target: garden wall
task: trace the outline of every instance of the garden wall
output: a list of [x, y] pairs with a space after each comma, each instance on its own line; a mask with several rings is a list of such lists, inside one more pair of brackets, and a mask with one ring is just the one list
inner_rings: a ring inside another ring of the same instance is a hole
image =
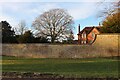
[[96, 41], [91, 45], [77, 45], [79, 44], [73, 45], [59, 45], [43, 44], [3, 44], [2, 47], [2, 55], [12, 56], [25, 57], [43, 58], [80, 58], [97, 57], [103, 57], [114, 56], [118, 56], [118, 54], [120, 50], [119, 46], [120, 44], [120, 35], [118, 34], [100, 34], [102, 35], [97, 35]]

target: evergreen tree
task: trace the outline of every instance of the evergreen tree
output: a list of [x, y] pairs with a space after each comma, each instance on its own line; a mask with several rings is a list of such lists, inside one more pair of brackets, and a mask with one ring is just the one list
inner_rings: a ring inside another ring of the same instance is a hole
[[18, 35], [18, 39], [17, 39], [19, 43], [33, 43], [34, 41], [34, 37], [31, 31], [30, 30], [26, 31], [23, 35]]
[[2, 28], [1, 27], [2, 31], [2, 43], [13, 43], [17, 42], [15, 37], [15, 33], [14, 30], [11, 30], [12, 27], [10, 25], [7, 21], [1, 21], [0, 24]]

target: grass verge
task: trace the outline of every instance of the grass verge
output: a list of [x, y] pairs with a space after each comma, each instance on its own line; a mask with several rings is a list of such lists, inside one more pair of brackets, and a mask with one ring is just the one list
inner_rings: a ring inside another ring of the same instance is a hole
[[96, 58], [80, 59], [58, 59], [60, 58], [54, 59], [56, 58], [52, 59], [48, 59], [34, 58], [23, 58], [11, 57], [3, 56], [2, 59], [2, 72], [30, 72], [43, 73], [47, 73], [63, 75], [67, 77], [103, 77], [101, 78], [108, 77], [115, 77], [115, 78], [119, 77], [118, 74], [118, 64], [120, 61], [118, 59], [114, 58], [115, 59], [109, 58]]

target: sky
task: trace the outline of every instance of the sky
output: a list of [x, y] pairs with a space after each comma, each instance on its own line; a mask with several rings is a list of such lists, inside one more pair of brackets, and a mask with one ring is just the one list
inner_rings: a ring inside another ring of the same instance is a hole
[[[74, 33], [75, 39], [77, 39], [78, 27], [79, 23], [81, 27], [81, 31], [84, 27], [91, 26], [98, 26], [100, 21], [100, 23], [102, 22], [102, 18], [98, 17], [100, 15], [98, 15], [104, 8], [108, 3], [118, 1], [116, 0], [86, 0], [58, 0], [60, 1], [54, 0], [0, 0], [0, 21], [5, 21], [5, 20], [9, 22], [12, 27], [17, 27], [19, 22], [22, 20], [24, 20], [26, 22], [26, 26], [30, 29], [33, 21], [34, 21], [36, 17], [37, 17], [46, 11], [51, 10], [49, 9], [61, 8], [67, 10], [70, 16], [71, 15], [73, 17], [74, 23], [74, 27], [75, 27], [73, 31]], [[104, 3], [102, 2], [104, 1]]]

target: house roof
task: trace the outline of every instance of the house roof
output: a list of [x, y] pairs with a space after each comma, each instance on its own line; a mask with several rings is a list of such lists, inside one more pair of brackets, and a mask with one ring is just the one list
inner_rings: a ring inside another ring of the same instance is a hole
[[94, 28], [98, 28], [96, 29], [101, 32], [101, 27], [99, 26]]
[[86, 34], [89, 34], [95, 27], [99, 32], [101, 27], [99, 26], [94, 26], [92, 27], [86, 27], [79, 33], [77, 34], [83, 34], [81, 33], [86, 32]]

